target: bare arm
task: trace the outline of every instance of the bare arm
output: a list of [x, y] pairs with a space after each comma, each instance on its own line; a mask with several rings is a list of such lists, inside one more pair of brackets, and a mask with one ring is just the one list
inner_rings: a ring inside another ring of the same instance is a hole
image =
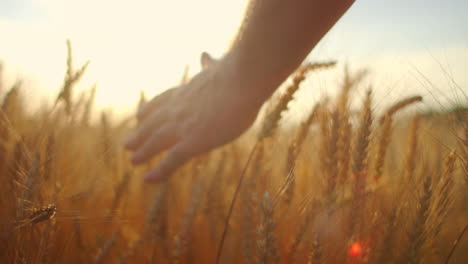
[[320, 40], [349, 8], [355, 0], [258, 0], [252, 2], [249, 14], [246, 18], [236, 41], [227, 57], [232, 57], [234, 64], [238, 66], [239, 74], [245, 80], [258, 89], [264, 89], [266, 97], [272, 94], [277, 87], [294, 71]]
[[125, 146], [133, 151], [132, 160], [134, 164], [143, 163], [168, 148], [166, 156], [157, 167], [145, 175], [145, 180], [149, 182], [157, 182], [165, 179], [192, 157], [220, 146], [238, 137], [253, 123], [262, 104], [287, 77], [304, 59], [311, 50], [353, 3], [353, 0], [258, 0], [253, 2], [250, 12], [232, 48], [221, 60], [208, 67], [198, 74], [187, 84], [169, 90], [151, 100], [139, 110], [137, 117], [140, 122], [139, 127], [128, 139]]

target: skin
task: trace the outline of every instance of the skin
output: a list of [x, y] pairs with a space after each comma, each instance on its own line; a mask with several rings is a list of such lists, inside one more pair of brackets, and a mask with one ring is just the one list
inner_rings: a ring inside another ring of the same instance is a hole
[[167, 149], [167, 154], [158, 165], [144, 176], [146, 182], [154, 183], [165, 180], [191, 158], [221, 146], [237, 138], [250, 127], [255, 120], [262, 105], [278, 87], [300, 64], [319, 41], [355, 1], [351, 0], [257, 0], [252, 2], [248, 14], [234, 44], [226, 55], [218, 61], [213, 60], [206, 53], [202, 54], [203, 70], [195, 76], [186, 84], [170, 89], [154, 98], [140, 108], [137, 114], [138, 126], [125, 142], [125, 147], [132, 152], [131, 161], [136, 165], [144, 163]]

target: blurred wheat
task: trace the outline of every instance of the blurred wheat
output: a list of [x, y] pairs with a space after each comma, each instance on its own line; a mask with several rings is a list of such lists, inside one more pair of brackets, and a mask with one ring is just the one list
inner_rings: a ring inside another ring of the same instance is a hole
[[[432, 114], [415, 111], [412, 118], [399, 113], [422, 100], [420, 96], [404, 98], [383, 112], [376, 111], [372, 88], [367, 87], [361, 108], [356, 115], [349, 105], [368, 72], [362, 71], [352, 74], [346, 68], [338, 97], [321, 99], [297, 127], [280, 121], [294, 104], [293, 95], [300, 89], [309, 89], [302, 80], [321, 74], [315, 70], [335, 67], [334, 62], [308, 64], [298, 68], [285, 92], [274, 98], [260, 128], [254, 128], [238, 140], [192, 161], [181, 169], [168, 182], [155, 186], [143, 185], [141, 177], [145, 170], [158, 161], [159, 156], [145, 166], [134, 168], [129, 164], [127, 155], [119, 144], [131, 128], [127, 119], [118, 123], [107, 113], [101, 113], [100, 123], [92, 119], [96, 87], [75, 96], [75, 88], [89, 63], [74, 71], [71, 44], [67, 42], [68, 51], [67, 70], [62, 89], [53, 106], [41, 108], [35, 114], [26, 114], [24, 99], [21, 95], [22, 83], [18, 82], [5, 92], [6, 84], [0, 79], [0, 91], [3, 95], [0, 116], [0, 244], [0, 263], [213, 263], [218, 259], [222, 263], [441, 263], [464, 263], [468, 257], [468, 239], [463, 238], [468, 221], [467, 171], [468, 135], [468, 111], [464, 107], [455, 112]], [[147, 100], [142, 93], [140, 104]], [[185, 72], [182, 82], [189, 80]]]

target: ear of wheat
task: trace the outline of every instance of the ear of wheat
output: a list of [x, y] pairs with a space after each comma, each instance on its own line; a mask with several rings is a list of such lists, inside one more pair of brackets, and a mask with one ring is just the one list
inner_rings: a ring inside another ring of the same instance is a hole
[[[352, 71], [351, 65], [346, 68], [335, 95], [326, 95], [309, 105], [312, 110], [301, 123], [294, 115], [301, 111], [298, 89], [321, 89], [321, 82], [311, 73], [332, 67], [334, 63], [311, 63], [300, 67], [272, 100], [264, 118], [260, 115], [260, 131], [251, 130], [234, 142], [196, 159], [157, 187], [143, 184], [141, 178], [145, 171], [156, 166], [160, 156], [141, 167], [133, 168], [119, 142], [135, 123], [132, 116], [120, 118], [93, 106], [96, 88], [77, 93], [79, 82], [87, 68], [87, 63], [77, 68], [73, 62], [71, 47], [69, 43], [66, 75], [55, 105], [45, 105], [37, 112], [26, 111], [25, 104], [31, 99], [22, 95], [27, 83], [17, 81], [8, 92], [0, 66], [0, 92], [3, 96], [0, 114], [0, 196], [0, 263], [155, 263], [326, 263], [331, 264], [464, 263], [467, 258], [467, 226], [466, 203], [468, 136], [466, 108], [454, 109], [454, 113], [428, 112], [422, 106], [409, 115], [402, 111], [423, 100], [419, 95], [403, 98], [386, 109], [379, 109], [381, 98], [369, 90], [360, 100], [355, 100], [368, 71]], [[146, 99], [143, 93], [139, 104], [144, 104]], [[186, 74], [181, 82], [189, 80]], [[101, 123], [95, 116], [101, 114]]]

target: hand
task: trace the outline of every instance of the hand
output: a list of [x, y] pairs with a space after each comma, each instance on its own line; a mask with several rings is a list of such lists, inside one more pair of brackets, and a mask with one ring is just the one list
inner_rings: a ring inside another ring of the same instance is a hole
[[137, 114], [139, 126], [128, 138], [125, 144], [126, 148], [134, 152], [130, 160], [135, 164], [141, 164], [165, 150], [169, 150], [159, 165], [144, 176], [146, 182], [157, 182], [167, 179], [177, 169], [193, 157], [227, 143], [235, 139], [251, 126], [255, 119], [263, 101], [255, 96], [254, 87], [248, 87], [240, 84], [241, 77], [236, 74], [235, 66], [226, 59], [218, 61], [212, 60], [205, 52], [202, 56], [202, 64], [205, 68], [186, 84], [169, 90], [157, 96], [140, 108]]

